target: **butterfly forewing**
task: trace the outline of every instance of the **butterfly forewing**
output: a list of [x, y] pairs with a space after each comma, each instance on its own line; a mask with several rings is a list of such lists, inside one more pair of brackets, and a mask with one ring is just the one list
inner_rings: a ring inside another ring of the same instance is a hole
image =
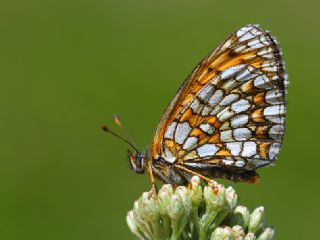
[[287, 80], [280, 51], [277, 46], [275, 41], [268, 32], [262, 31], [257, 25], [249, 25], [240, 29], [230, 36], [226, 41], [199, 63], [184, 83], [162, 117], [150, 150], [152, 159], [160, 157], [169, 163], [180, 165], [187, 169], [206, 169], [214, 166], [244, 171], [249, 171], [268, 164], [275, 160], [279, 152], [284, 132], [285, 114], [285, 91]]

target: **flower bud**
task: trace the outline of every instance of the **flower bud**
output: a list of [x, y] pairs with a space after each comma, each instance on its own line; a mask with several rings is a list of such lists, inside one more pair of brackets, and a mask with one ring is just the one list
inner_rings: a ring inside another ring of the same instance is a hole
[[233, 239], [233, 232], [231, 228], [229, 227], [219, 227], [217, 228], [216, 228], [214, 232], [213, 232], [211, 236], [211, 240], [229, 240]]
[[169, 215], [171, 219], [175, 219], [176, 220], [180, 218], [184, 213], [184, 209], [181, 198], [179, 195], [175, 194], [173, 194], [171, 198], [170, 203], [169, 203], [167, 211], [168, 211], [168, 215]]
[[135, 215], [140, 215], [140, 204], [139, 206], [140, 198], [138, 201], [137, 199], [134, 203], [133, 212], [134, 210]]
[[148, 221], [147, 222], [145, 218], [144, 220], [143, 210], [142, 209], [141, 203], [142, 195], [138, 200], [134, 202], [133, 213], [133, 217], [137, 226], [138, 226], [138, 230], [139, 228], [144, 234], [147, 238], [150, 238], [152, 233], [151, 234], [151, 229], [150, 229]]
[[242, 227], [238, 225], [236, 225], [232, 227], [232, 229], [234, 237], [235, 240], [243, 240], [245, 236], [245, 233]]
[[139, 204], [141, 207], [141, 216], [149, 221], [157, 221], [155, 220], [159, 219], [159, 206], [157, 201], [157, 197], [156, 195], [151, 193], [152, 192], [147, 192], [143, 193], [141, 198]]
[[247, 208], [243, 206], [237, 206], [234, 211], [234, 212], [230, 221], [231, 223], [229, 224], [234, 225], [239, 225], [244, 229], [246, 229], [248, 226], [250, 218], [250, 214], [248, 208]]
[[170, 184], [167, 184], [163, 185], [161, 189], [160, 189], [158, 193], [158, 197], [159, 211], [161, 215], [163, 215], [167, 214], [167, 206], [169, 205], [170, 201], [170, 199], [173, 193], [173, 189], [171, 185]]
[[188, 190], [192, 206], [193, 207], [197, 208], [200, 204], [203, 198], [202, 197], [202, 190], [201, 181], [199, 177], [197, 176], [193, 176], [195, 177], [192, 177], [188, 186]]
[[183, 207], [185, 208], [185, 212], [188, 216], [191, 210], [191, 201], [187, 188], [183, 186], [180, 186], [176, 189], [175, 194], [176, 194], [180, 196], [182, 201]]
[[129, 211], [127, 214], [126, 220], [129, 227], [132, 233], [139, 237], [141, 239], [143, 239], [143, 236], [138, 227], [138, 225], [136, 221], [135, 220], [133, 211]]
[[230, 210], [233, 210], [235, 207], [237, 203], [238, 198], [236, 192], [235, 194], [235, 190], [231, 187], [228, 187], [225, 192], [226, 196], [227, 204]]
[[257, 239], [258, 240], [272, 240], [274, 237], [275, 232], [274, 229], [270, 228], [266, 228]]
[[264, 218], [264, 207], [260, 206], [262, 207], [257, 207], [252, 213], [250, 216], [249, 227], [249, 232], [255, 233], [259, 231], [262, 227], [263, 222]]
[[245, 236], [244, 240], [256, 240], [256, 238], [254, 234], [250, 232], [251, 233], [249, 233]]
[[204, 191], [204, 198], [206, 202], [207, 207], [215, 211], [219, 211], [225, 208], [226, 199], [225, 198], [225, 189], [222, 185], [218, 184], [215, 186], [205, 186]]

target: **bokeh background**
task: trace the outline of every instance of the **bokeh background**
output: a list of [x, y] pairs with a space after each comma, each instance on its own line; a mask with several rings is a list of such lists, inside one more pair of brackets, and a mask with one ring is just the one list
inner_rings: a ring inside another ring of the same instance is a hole
[[103, 133], [100, 129], [101, 122], [106, 122], [113, 127], [112, 117], [115, 112], [119, 114], [141, 148], [149, 145], [161, 115], [181, 83], [201, 58], [214, 48], [228, 35], [239, 27], [249, 23], [257, 23], [277, 36], [283, 50], [291, 83], [288, 98], [287, 130], [280, 158], [275, 167], [260, 169], [262, 180], [258, 185], [234, 184], [240, 198], [240, 203], [247, 205], [252, 209], [260, 204], [266, 207], [267, 221], [276, 227], [277, 239], [316, 239], [318, 231], [320, 195], [319, 190], [319, 123], [320, 119], [319, 98], [320, 81], [319, 76], [319, 2], [310, 0], [228, 1], [204, 0], [80, 0], [76, 1], [56, 0], [49, 1], [33, 0], [2, 0], [0, 4], [0, 222], [0, 239], [67, 240], [134, 239], [126, 226], [125, 217], [136, 198], [150, 187], [147, 177], [137, 175], [129, 170], [126, 155], [127, 146], [116, 139]]

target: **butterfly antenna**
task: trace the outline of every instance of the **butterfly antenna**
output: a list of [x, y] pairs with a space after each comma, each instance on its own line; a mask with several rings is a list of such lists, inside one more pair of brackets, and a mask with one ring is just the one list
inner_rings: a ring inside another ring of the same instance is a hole
[[138, 148], [130, 134], [128, 130], [125, 128], [120, 120], [119, 116], [118, 115], [114, 115], [114, 121], [122, 130], [129, 140], [130, 140], [131, 144], [135, 146], [135, 148]]
[[139, 152], [139, 151], [136, 146], [126, 139], [117, 134], [110, 129], [108, 128], [106, 124], [103, 124], [101, 127], [104, 132], [109, 133], [114, 136], [120, 139], [129, 145], [137, 152]]

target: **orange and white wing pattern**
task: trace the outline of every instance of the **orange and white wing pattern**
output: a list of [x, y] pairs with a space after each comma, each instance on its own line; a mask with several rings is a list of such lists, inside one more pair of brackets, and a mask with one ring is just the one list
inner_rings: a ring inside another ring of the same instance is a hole
[[207, 170], [213, 167], [241, 172], [252, 171], [259, 167], [267, 165], [276, 160], [283, 139], [285, 120], [285, 99], [287, 80], [281, 53], [274, 38], [266, 31], [261, 30], [258, 25], [248, 25], [241, 28], [231, 35], [222, 44], [199, 63], [184, 83], [162, 117], [152, 144], [150, 151], [152, 159], [164, 159], [167, 163], [176, 165], [182, 169], [197, 172], [205, 172], [208, 177], [213, 175]]

